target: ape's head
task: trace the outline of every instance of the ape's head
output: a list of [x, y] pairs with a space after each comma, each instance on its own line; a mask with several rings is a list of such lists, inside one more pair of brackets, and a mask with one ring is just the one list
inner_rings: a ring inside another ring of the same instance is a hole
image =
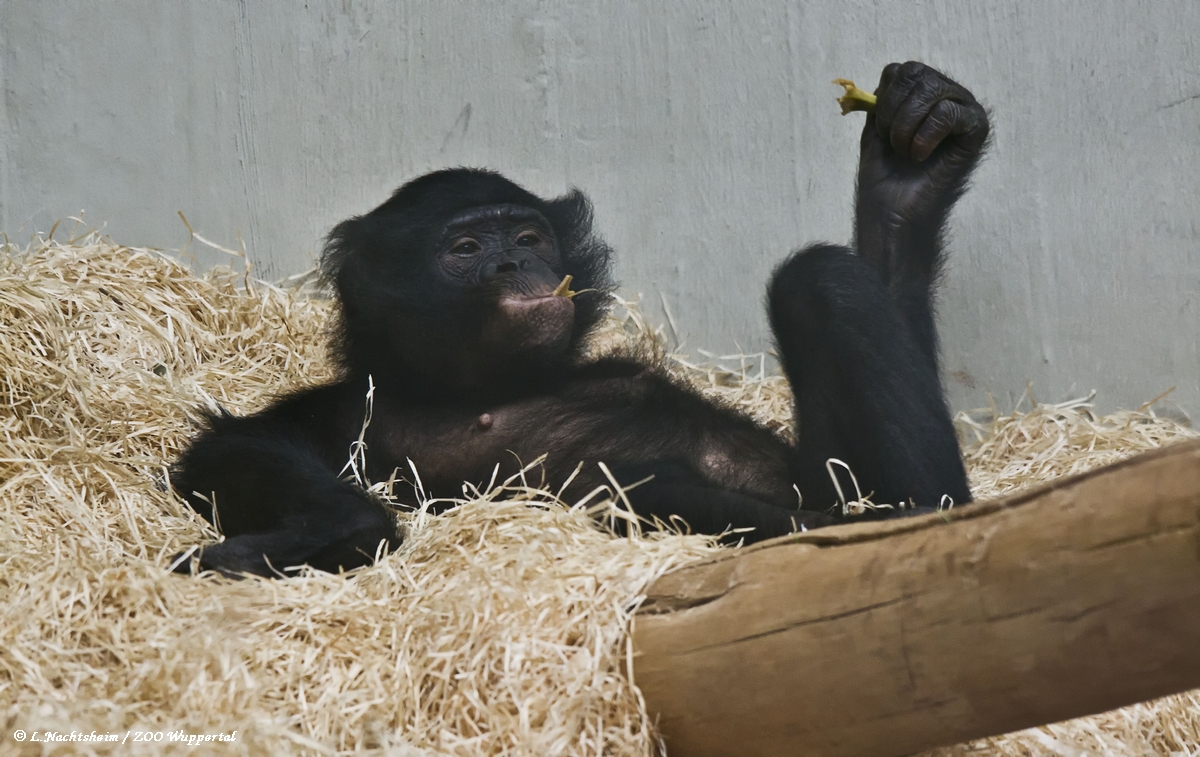
[[[407, 183], [376, 209], [338, 224], [329, 235], [322, 259], [322, 273], [335, 286], [341, 309], [335, 349], [346, 370], [373, 374], [380, 380], [404, 379], [447, 388], [484, 388], [510, 381], [525, 381], [569, 363], [576, 356], [582, 339], [603, 317], [612, 285], [609, 275], [610, 249], [592, 231], [592, 211], [587, 198], [577, 190], [553, 201], [541, 199], [494, 172], [471, 169], [451, 169], [431, 173]], [[573, 297], [555, 293], [568, 274]]]

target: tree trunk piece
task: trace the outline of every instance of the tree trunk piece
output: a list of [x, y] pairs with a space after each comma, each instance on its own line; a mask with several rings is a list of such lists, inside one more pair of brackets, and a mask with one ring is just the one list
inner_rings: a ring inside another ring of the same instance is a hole
[[634, 620], [634, 675], [652, 715], [656, 714], [671, 757], [778, 755], [881, 757], [905, 754], [1111, 709], [1200, 686], [1200, 443], [1185, 443], [1011, 496], [917, 518], [833, 527], [766, 542], [687, 567], [658, 579]]

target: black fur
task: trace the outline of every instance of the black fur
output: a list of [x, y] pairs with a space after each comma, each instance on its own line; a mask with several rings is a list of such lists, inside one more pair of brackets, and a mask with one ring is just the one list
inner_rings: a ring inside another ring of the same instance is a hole
[[[486, 484], [498, 464], [503, 478], [544, 453], [546, 483], [556, 490], [584, 463], [563, 496], [569, 501], [609, 482], [596, 463], [606, 462], [622, 484], [650, 479], [628, 493], [635, 512], [665, 521], [679, 517], [702, 533], [753, 528], [728, 538], [752, 541], [837, 522], [843, 517], [825, 462], [832, 457], [847, 463], [872, 501], [911, 506], [875, 516], [935, 508], [945, 495], [962, 505], [971, 497], [939, 379], [932, 298], [942, 260], [943, 225], [987, 143], [987, 115], [966, 89], [920, 63], [885, 68], [876, 112], [864, 127], [857, 196], [856, 249], [821, 244], [795, 253], [778, 267], [768, 287], [769, 312], [781, 359], [796, 396], [798, 442], [792, 447], [742, 415], [692, 393], [647, 364], [616, 358], [587, 361], [582, 343], [603, 316], [610, 291], [610, 250], [593, 231], [591, 206], [580, 192], [545, 201], [491, 171], [457, 169], [435, 172], [406, 184], [377, 209], [339, 224], [330, 235], [321, 265], [342, 307], [333, 345], [343, 373], [335, 383], [286, 396], [252, 417], [214, 416], [174, 467], [173, 484], [203, 516], [217, 520], [227, 539], [201, 550], [203, 568], [265, 575], [301, 563], [332, 571], [369, 563], [382, 541], [393, 547], [400, 541], [390, 512], [339, 475], [362, 426], [368, 380], [375, 384], [373, 420], [367, 431], [367, 476], [382, 481], [414, 461], [430, 496], [458, 497], [465, 483]], [[548, 293], [568, 273], [578, 294], [569, 302]], [[855, 491], [847, 474], [837, 474], [845, 494]], [[399, 486], [402, 498], [415, 505], [416, 495]]]

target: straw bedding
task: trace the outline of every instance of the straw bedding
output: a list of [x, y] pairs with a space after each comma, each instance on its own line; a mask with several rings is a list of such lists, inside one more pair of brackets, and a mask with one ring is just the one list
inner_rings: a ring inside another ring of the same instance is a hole
[[[0, 254], [0, 361], [4, 374], [0, 409], [0, 753], [333, 753], [371, 750], [392, 755], [653, 755], [661, 749], [629, 674], [628, 620], [646, 586], [664, 572], [719, 549], [704, 537], [669, 533], [613, 539], [583, 511], [537, 490], [536, 469], [504, 488], [470, 496], [444, 515], [405, 514], [408, 538], [397, 552], [348, 577], [305, 572], [281, 581], [178, 576], [167, 572], [176, 554], [217, 535], [168, 492], [166, 467], [186, 442], [197, 410], [218, 404], [240, 414], [261, 407], [277, 392], [330, 377], [322, 346], [330, 305], [304, 289], [280, 289], [222, 269], [198, 278], [167, 257], [88, 234], [66, 243], [42, 242]], [[1031, 407], [984, 423], [964, 418], [973, 484], [980, 497], [1007, 492], [1196, 434], [1148, 409], [1098, 418], [1081, 402]], [[1200, 693], [1194, 692], [1090, 718], [945, 750], [938, 754], [1200, 754]], [[789, 409], [786, 385], [751, 359], [729, 369], [701, 368], [663, 352], [661, 341], [632, 308], [624, 321], [610, 325], [596, 349], [631, 348], [659, 355], [681, 376], [786, 434]], [[84, 733], [162, 732], [159, 742], [37, 744], [13, 740], [14, 730]], [[229, 735], [237, 740], [187, 746], [170, 735]]]

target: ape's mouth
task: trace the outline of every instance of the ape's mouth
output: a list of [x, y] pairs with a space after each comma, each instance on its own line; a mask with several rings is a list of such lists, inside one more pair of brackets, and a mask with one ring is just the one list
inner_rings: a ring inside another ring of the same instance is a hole
[[574, 322], [575, 304], [569, 298], [549, 292], [542, 292], [537, 294], [522, 295], [512, 294], [501, 297], [498, 302], [498, 318], [488, 324], [488, 336], [485, 340], [501, 347], [501, 352], [518, 353], [548, 350], [557, 353], [568, 346]]
[[536, 309], [547, 308], [569, 312], [574, 312], [574, 304], [569, 298], [551, 292], [527, 295], [510, 295], [500, 298], [499, 303], [500, 309], [514, 314]]
[[573, 280], [573, 276], [568, 274], [563, 279], [552, 291], [544, 291], [528, 294], [524, 293], [518, 294], [509, 294], [500, 298], [501, 308], [530, 306], [540, 302], [561, 299], [568, 301], [579, 293], [571, 290], [570, 285]]

